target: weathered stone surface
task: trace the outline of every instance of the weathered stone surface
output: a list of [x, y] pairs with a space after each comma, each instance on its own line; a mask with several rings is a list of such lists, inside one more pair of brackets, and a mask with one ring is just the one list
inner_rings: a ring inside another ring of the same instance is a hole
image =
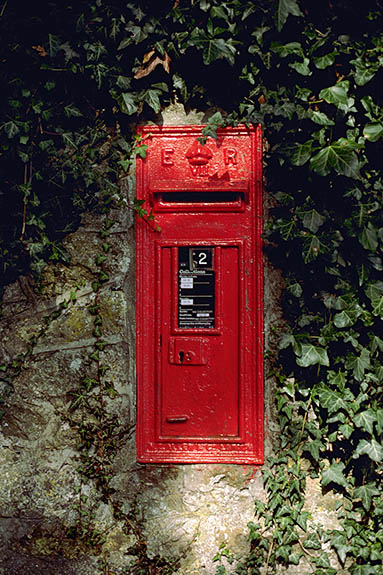
[[[93, 279], [93, 275], [87, 267], [76, 265], [73, 266], [69, 265], [58, 264], [55, 266], [49, 266], [45, 269], [43, 274], [44, 294], [46, 299], [61, 301], [69, 298], [70, 292], [74, 292], [79, 288], [87, 284], [90, 285], [90, 283]], [[67, 294], [67, 298], [62, 298], [63, 294]]]
[[253, 478], [249, 477], [249, 471], [240, 466], [208, 465], [194, 465], [177, 467], [178, 475], [159, 482], [146, 483], [144, 492], [140, 494], [139, 505], [145, 518], [144, 532], [149, 543], [148, 552], [153, 556], [160, 554], [171, 559], [181, 556], [181, 563], [178, 573], [199, 573], [203, 575], [216, 571], [212, 560], [221, 542], [226, 542], [227, 546], [239, 552], [247, 550], [246, 525], [253, 517], [253, 507], [254, 497], [262, 495], [261, 486], [257, 476]]
[[30, 303], [35, 297], [32, 287], [31, 286], [30, 291], [24, 286], [29, 285], [27, 277], [21, 277], [14, 283], [7, 286], [2, 297], [1, 314], [2, 318], [13, 317], [24, 312], [30, 307]]
[[30, 341], [33, 336], [37, 335], [41, 328], [42, 317], [39, 313], [37, 319], [35, 314], [30, 314], [28, 318], [23, 314], [19, 316], [16, 327], [14, 318], [5, 320], [2, 323], [2, 327], [1, 331], [2, 335], [0, 342], [0, 361], [8, 361], [12, 358], [24, 353], [28, 350]]

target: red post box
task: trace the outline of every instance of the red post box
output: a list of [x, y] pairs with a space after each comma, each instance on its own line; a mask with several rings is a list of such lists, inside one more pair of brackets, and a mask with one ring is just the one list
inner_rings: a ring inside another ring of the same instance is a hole
[[145, 202], [143, 207], [154, 212], [156, 226], [152, 226], [139, 217], [137, 222], [137, 455], [140, 462], [202, 462], [263, 463], [263, 325], [261, 233], [262, 229], [261, 130], [242, 126], [219, 130], [217, 139], [209, 138], [204, 146], [200, 142], [202, 126], [176, 126], [168, 127], [146, 126], [139, 129], [148, 147], [146, 157], [137, 159], [137, 197]]

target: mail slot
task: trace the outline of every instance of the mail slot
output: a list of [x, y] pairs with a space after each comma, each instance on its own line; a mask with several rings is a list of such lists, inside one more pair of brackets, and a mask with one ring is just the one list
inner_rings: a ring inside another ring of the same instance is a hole
[[145, 218], [137, 218], [137, 455], [139, 462], [167, 463], [218, 462], [252, 464], [263, 463], [263, 280], [261, 239], [262, 225], [262, 146], [261, 129], [242, 126], [219, 130], [217, 139], [209, 138], [204, 145], [201, 141], [203, 126], [144, 126], [138, 130], [148, 147], [146, 157], [137, 159], [137, 197], [145, 202], [142, 207], [154, 215], [154, 225]]

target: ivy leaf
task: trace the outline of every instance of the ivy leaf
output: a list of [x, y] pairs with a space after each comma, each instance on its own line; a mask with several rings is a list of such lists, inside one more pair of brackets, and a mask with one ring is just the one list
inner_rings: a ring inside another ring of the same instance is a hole
[[224, 121], [221, 112], [216, 112], [210, 117], [206, 126], [202, 130], [202, 137], [197, 139], [203, 144], [205, 144], [208, 137], [212, 138], [217, 139], [217, 131], [224, 123]]
[[[241, 20], [243, 21], [256, 11], [256, 7], [252, 4], [249, 4], [244, 10], [242, 16], [241, 15]], [[254, 31], [251, 35], [255, 35]], [[258, 32], [258, 28], [256, 31]]]
[[283, 103], [275, 105], [273, 111], [275, 115], [278, 115], [291, 120], [296, 110], [296, 105], [290, 102], [283, 102]]
[[331, 542], [332, 546], [336, 549], [337, 554], [341, 562], [344, 564], [347, 554], [352, 548], [351, 546], [347, 545], [347, 540], [346, 535], [342, 532], [338, 532], [332, 537]]
[[304, 547], [307, 549], [314, 549], [318, 550], [321, 549], [321, 543], [317, 536], [315, 532], [311, 532], [307, 538], [303, 541]]
[[121, 94], [121, 99], [119, 100], [120, 106], [122, 112], [128, 115], [132, 115], [137, 112], [138, 107], [137, 105], [133, 94], [129, 92], [126, 92]]
[[341, 425], [340, 424], [339, 430], [343, 435], [346, 439], [349, 439], [351, 436], [354, 430], [354, 427], [346, 423]]
[[129, 90], [131, 86], [131, 78], [121, 75], [119, 75], [116, 82], [117, 86], [123, 90]]
[[62, 134], [62, 138], [63, 138], [65, 144], [76, 149], [77, 149], [77, 146], [74, 140], [73, 135], [72, 133], [68, 132]]
[[289, 219], [291, 220], [277, 220], [276, 225], [276, 229], [278, 229], [280, 233], [284, 240], [286, 240], [290, 238], [293, 234], [296, 226], [296, 224], [293, 218]]
[[286, 333], [285, 332], [282, 336], [279, 346], [280, 349], [285, 349], [291, 345], [295, 354], [299, 355], [301, 352], [301, 346], [294, 336], [294, 335]]
[[323, 447], [323, 446], [320, 440], [316, 439], [315, 440], [305, 443], [304, 448], [303, 446], [303, 451], [306, 451], [310, 453], [315, 461], [318, 461], [320, 456], [320, 452]]
[[347, 401], [351, 397], [347, 394], [341, 393], [333, 390], [324, 384], [321, 384], [314, 387], [315, 395], [318, 399], [318, 404], [327, 409], [330, 414], [339, 411], [343, 409], [347, 411], [348, 407]]
[[136, 26], [133, 22], [129, 22], [126, 26], [126, 30], [130, 35], [122, 40], [118, 46], [117, 50], [122, 50], [133, 44], [137, 44], [141, 42], [148, 37], [148, 34], [146, 24], [144, 27], [140, 26]]
[[290, 564], [295, 565], [299, 565], [301, 558], [303, 555], [302, 551], [298, 553], [296, 552], [291, 553], [290, 551], [288, 558], [289, 565]]
[[379, 300], [375, 300], [373, 303], [374, 306], [372, 311], [373, 315], [383, 318], [383, 298], [382, 296]]
[[[377, 336], [373, 336], [371, 340], [371, 344], [370, 348], [372, 353], [376, 353], [374, 352], [377, 351], [378, 348], [380, 351], [383, 351], [383, 340]], [[379, 303], [381, 304], [382, 308], [383, 306], [383, 299], [382, 297]]]
[[79, 117], [83, 116], [82, 112], [75, 106], [72, 104], [70, 104], [66, 106], [65, 105], [64, 110], [65, 114], [68, 118], [73, 117]]
[[361, 102], [363, 106], [366, 111], [366, 115], [368, 119], [372, 120], [377, 116], [379, 115], [379, 106], [376, 105], [373, 100], [371, 96], [366, 96], [361, 99]]
[[[221, 126], [222, 126], [224, 122], [222, 114], [218, 111], [219, 112], [216, 112], [209, 118], [208, 123], [209, 124], [213, 126], [217, 129]], [[216, 134], [211, 137], [217, 138], [217, 136]]]
[[310, 515], [308, 512], [304, 511], [298, 515], [297, 520], [296, 520], [298, 525], [302, 528], [302, 530], [306, 532], [307, 530], [307, 521]]
[[309, 115], [310, 115], [310, 119], [314, 122], [320, 125], [330, 126], [331, 125], [335, 125], [334, 121], [328, 118], [328, 117], [325, 113], [318, 111], [311, 111]]
[[309, 140], [302, 144], [297, 144], [295, 151], [291, 159], [291, 163], [295, 166], [302, 166], [310, 159], [312, 151], [312, 146], [313, 140]]
[[51, 34], [49, 34], [48, 37], [48, 47], [49, 57], [54, 58], [57, 54], [60, 48], [60, 44], [59, 37]]
[[367, 349], [363, 349], [360, 356], [355, 359], [353, 372], [354, 376], [358, 381], [362, 381], [363, 379], [365, 370], [370, 366], [369, 352]]
[[355, 416], [354, 421], [356, 427], [360, 428], [366, 431], [371, 435], [373, 434], [373, 426], [377, 419], [375, 414], [371, 408], [362, 412]]
[[157, 114], [161, 110], [161, 105], [159, 97], [161, 93], [161, 91], [156, 89], [149, 89], [145, 91], [143, 99]]
[[319, 94], [319, 97], [324, 99], [327, 102], [335, 105], [339, 108], [339, 105], [348, 105], [348, 98], [347, 93], [349, 86], [349, 82], [343, 81], [335, 85], [321, 90]]
[[303, 344], [301, 351], [301, 355], [296, 361], [298, 365], [302, 367], [306, 367], [318, 364], [320, 365], [329, 366], [329, 360], [327, 352], [324, 348], [317, 347], [310, 344]]
[[306, 238], [304, 245], [303, 252], [304, 258], [304, 262], [307, 263], [316, 259], [320, 251], [321, 243], [316, 235], [311, 235]]
[[360, 242], [364, 248], [364, 249], [376, 252], [378, 246], [377, 231], [369, 221], [367, 226], [363, 228], [362, 232], [359, 237]]
[[184, 101], [186, 102], [187, 98], [187, 89], [185, 81], [182, 77], [177, 74], [174, 74], [172, 80], [173, 78], [173, 83], [174, 89], [179, 90], [181, 94]]
[[331, 52], [323, 56], [314, 58], [314, 65], [319, 69], [324, 69], [334, 64], [335, 60], [335, 52]]
[[[313, 560], [315, 562], [316, 566], [326, 570], [324, 573], [327, 575], [331, 575], [336, 574], [336, 571], [332, 569], [330, 563], [329, 558], [326, 552], [322, 552], [321, 555]], [[324, 571], [317, 570], [317, 573], [323, 572]]]
[[302, 288], [300, 284], [296, 282], [297, 283], [292, 284], [287, 287], [287, 289], [293, 296], [298, 298], [301, 297], [301, 296], [303, 292]]
[[366, 294], [371, 301], [372, 303], [376, 300], [380, 299], [381, 296], [383, 296], [383, 281], [378, 281], [374, 282], [371, 282], [368, 286], [366, 290]]
[[334, 317], [334, 323], [336, 327], [341, 328], [348, 327], [354, 324], [357, 320], [360, 314], [356, 311], [346, 310], [336, 314]]
[[[140, 144], [142, 145], [137, 146], [135, 151], [136, 151], [137, 156], [141, 157], [141, 158], [145, 159], [146, 157], [148, 146], [149, 145], [144, 144]], [[135, 206], [136, 208], [136, 205]], [[145, 213], [146, 215], [146, 212]]]
[[311, 158], [310, 167], [321, 176], [329, 175], [332, 167], [337, 172], [341, 174], [355, 179], [359, 179], [359, 163], [358, 158], [354, 151], [354, 144], [342, 138], [326, 147], [313, 157]]
[[374, 483], [368, 483], [370, 484], [363, 485], [355, 489], [354, 496], [361, 499], [363, 507], [368, 511], [370, 509], [372, 500], [373, 497], [380, 494], [379, 490], [376, 488]]
[[351, 60], [350, 63], [355, 65], [355, 83], [359, 86], [363, 86], [369, 82], [375, 75], [378, 70], [378, 64], [371, 65], [367, 65], [361, 58], [356, 58], [358, 59]]
[[282, 59], [292, 54], [303, 55], [302, 45], [298, 42], [292, 42], [285, 44], [273, 43], [271, 45], [271, 51], [277, 53]]
[[328, 380], [332, 385], [337, 387], [342, 393], [345, 389], [346, 377], [344, 373], [344, 372], [339, 371], [336, 373], [333, 371], [328, 371], [327, 375], [328, 379]]
[[376, 413], [377, 423], [377, 431], [378, 435], [381, 435], [383, 431], [383, 409], [377, 409]]
[[286, 22], [289, 15], [297, 16], [301, 16], [302, 14], [296, 0], [279, 0], [278, 3], [276, 15], [276, 26], [279, 33]]
[[[354, 569], [353, 567], [352, 575], [380, 575], [380, 568], [379, 565], [375, 566], [362, 564], [363, 565], [356, 565]], [[379, 570], [379, 571], [376, 570], [376, 566]]]
[[10, 140], [12, 138], [20, 132], [19, 128], [15, 122], [14, 121], [10, 121], [5, 123], [4, 123], [2, 127], [7, 135], [7, 136]]
[[346, 465], [342, 462], [333, 462], [330, 467], [322, 472], [322, 482], [324, 486], [331, 484], [329, 483], [334, 483], [348, 489], [349, 485], [346, 478], [343, 473]]
[[228, 14], [224, 6], [213, 6], [210, 11], [210, 15], [212, 19], [216, 18], [220, 18], [224, 20], [226, 22], [228, 22]]
[[309, 67], [309, 63], [310, 61], [308, 58], [304, 58], [302, 62], [297, 62], [289, 63], [289, 66], [294, 69], [295, 69], [298, 74], [305, 76], [310, 76], [312, 73]]
[[303, 219], [303, 223], [304, 227], [305, 227], [314, 233], [316, 233], [318, 230], [323, 224], [325, 220], [325, 218], [318, 213], [315, 209], [306, 212]]
[[197, 27], [191, 33], [188, 42], [190, 46], [195, 46], [203, 51], [203, 61], [205, 65], [209, 65], [217, 59], [226, 59], [232, 66], [235, 61], [236, 49], [232, 42], [231, 37], [227, 40], [220, 38], [213, 38], [205, 32], [206, 31]]
[[206, 65], [210, 65], [214, 61], [218, 59], [225, 59], [232, 65], [234, 65], [235, 59], [236, 50], [232, 43], [228, 40], [224, 40], [223, 38], [213, 38], [208, 41], [203, 53], [203, 60]]
[[210, 6], [210, 2], [207, 0], [200, 0], [200, 8], [205, 12], [207, 12], [209, 10]]
[[355, 451], [354, 459], [366, 453], [370, 458], [372, 460], [379, 463], [383, 460], [383, 446], [374, 439], [370, 441], [363, 439], [359, 443]]
[[364, 137], [371, 142], [376, 142], [383, 134], [383, 124], [381, 123], [376, 122], [374, 123], [366, 124], [364, 128], [363, 133]]
[[96, 259], [96, 265], [99, 266], [108, 258], [105, 255], [101, 254], [97, 254]]

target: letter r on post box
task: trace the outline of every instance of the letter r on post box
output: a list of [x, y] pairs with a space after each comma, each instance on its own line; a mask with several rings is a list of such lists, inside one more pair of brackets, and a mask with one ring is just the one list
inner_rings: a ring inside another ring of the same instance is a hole
[[237, 163], [237, 156], [236, 158], [237, 153], [235, 149], [233, 148], [225, 148], [224, 151], [224, 155], [225, 165], [229, 166], [232, 165], [236, 165]]
[[140, 462], [166, 463], [221, 462], [245, 464], [263, 463], [263, 329], [262, 214], [261, 129], [242, 126], [217, 130], [217, 140], [210, 138], [204, 146], [199, 143], [203, 126], [150, 127], [139, 128], [148, 146], [146, 158], [137, 158], [137, 196], [152, 213], [160, 230], [137, 217], [137, 457]]

